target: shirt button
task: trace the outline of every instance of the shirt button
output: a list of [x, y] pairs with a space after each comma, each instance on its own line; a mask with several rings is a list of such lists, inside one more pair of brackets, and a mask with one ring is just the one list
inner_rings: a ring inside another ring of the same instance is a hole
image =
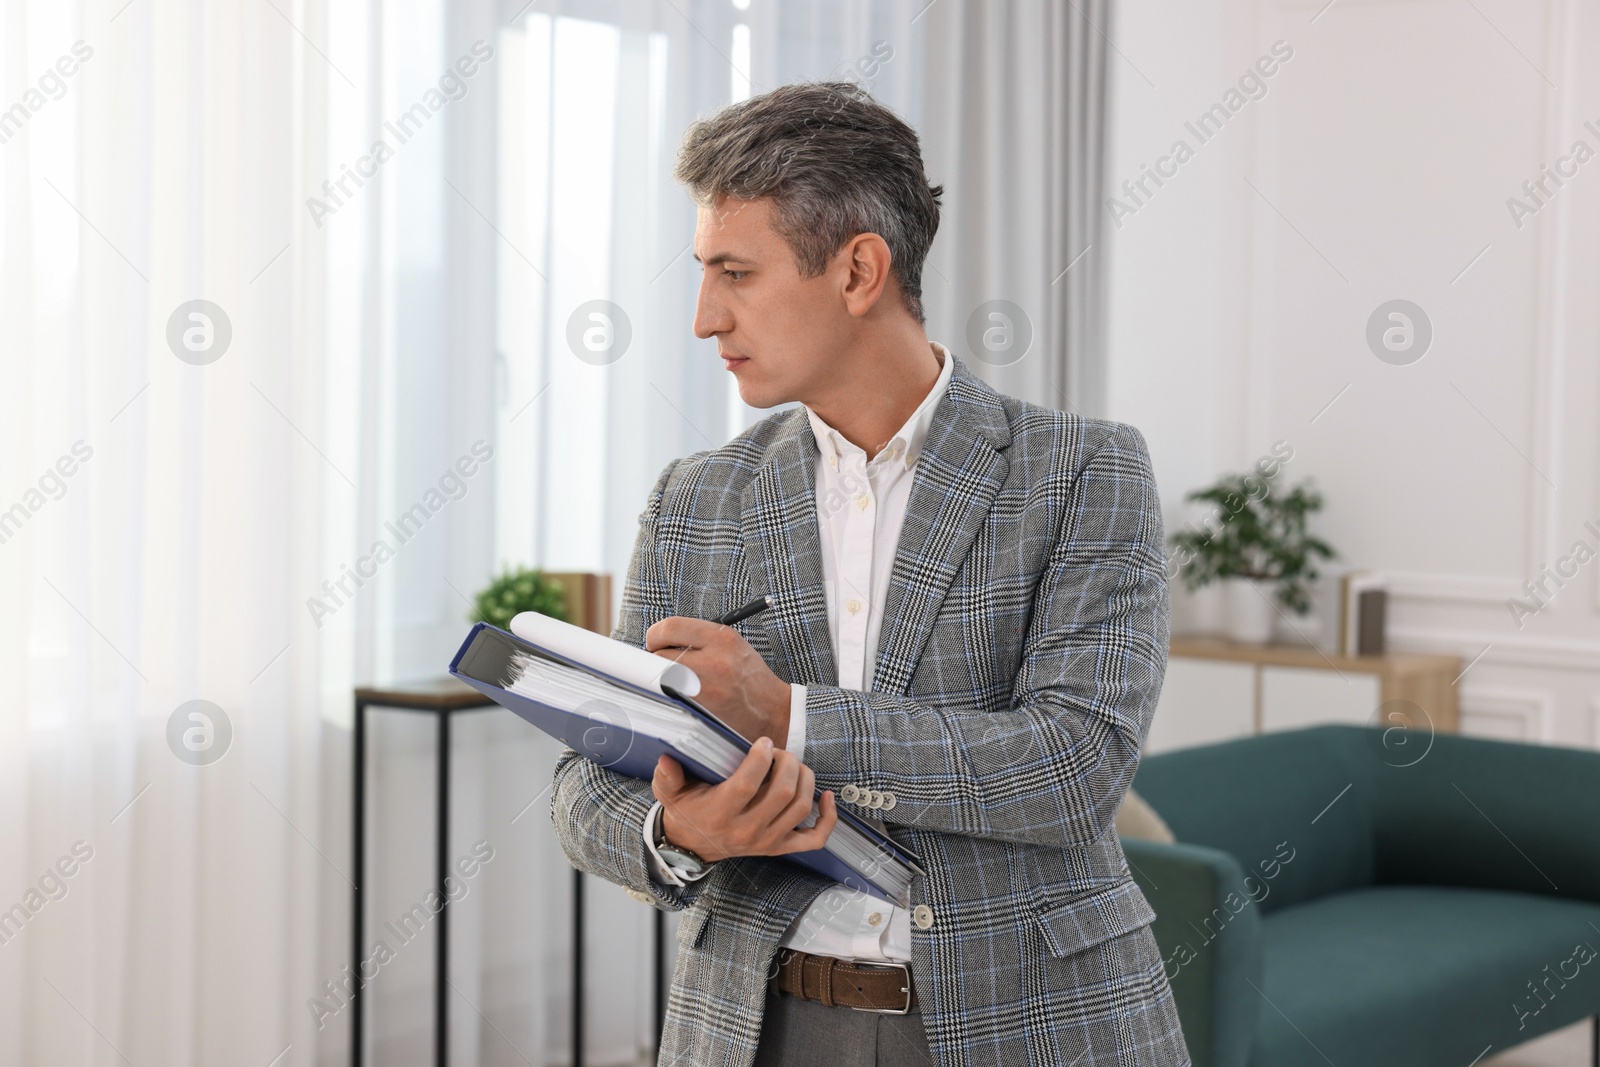
[[880, 924], [882, 920], [882, 913], [874, 912], [867, 919], [869, 925], [876, 926]]
[[864, 510], [870, 502], [870, 498], [865, 495], [861, 495], [856, 498], [856, 504], [858, 508]]
[[858, 613], [861, 607], [860, 601], [856, 599], [852, 599], [847, 602], [846, 607], [847, 609], [852, 615]]
[[838, 469], [838, 457], [835, 455], [829, 457], [830, 465], [833, 469]]
[[912, 922], [921, 930], [927, 930], [931, 928], [934, 922], [934, 916], [931, 908], [925, 904], [919, 904], [912, 911]]

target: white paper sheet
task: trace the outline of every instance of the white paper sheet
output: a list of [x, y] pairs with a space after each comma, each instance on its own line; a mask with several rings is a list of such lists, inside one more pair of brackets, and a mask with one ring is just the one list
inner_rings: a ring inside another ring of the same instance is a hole
[[510, 629], [513, 634], [569, 658], [591, 666], [635, 685], [665, 694], [664, 686], [688, 697], [697, 696], [700, 690], [699, 679], [689, 667], [669, 659], [536, 612], [522, 612], [511, 620]]

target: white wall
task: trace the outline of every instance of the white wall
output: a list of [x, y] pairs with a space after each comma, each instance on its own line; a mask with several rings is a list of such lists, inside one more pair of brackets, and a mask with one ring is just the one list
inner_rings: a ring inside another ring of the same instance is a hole
[[[1181, 496], [1227, 470], [1243, 471], [1281, 439], [1295, 449], [1285, 479], [1314, 478], [1329, 500], [1318, 525], [1347, 561], [1391, 576], [1390, 645], [1481, 658], [1460, 681], [1465, 731], [1600, 748], [1600, 560], [1591, 561], [1519, 629], [1506, 601], [1581, 540], [1600, 549], [1600, 469], [1600, 132], [1600, 73], [1585, 58], [1600, 50], [1600, 11], [1573, 0], [1323, 0], [1122, 0], [1114, 26], [1111, 185], [1136, 177], [1182, 137], [1195, 155], [1112, 229], [1109, 412], [1140, 427], [1150, 440], [1172, 530], [1185, 514]], [[1435, 336], [1423, 359], [1403, 367], [1379, 361], [1365, 343], [1367, 319], [1381, 303], [1398, 297], [1416, 302], [1431, 320]], [[1204, 144], [1187, 127], [1280, 40], [1294, 55]], [[1506, 202], [1581, 139], [1597, 154], [1518, 228]], [[1218, 621], [1211, 599], [1176, 596], [1175, 627], [1202, 628]]]

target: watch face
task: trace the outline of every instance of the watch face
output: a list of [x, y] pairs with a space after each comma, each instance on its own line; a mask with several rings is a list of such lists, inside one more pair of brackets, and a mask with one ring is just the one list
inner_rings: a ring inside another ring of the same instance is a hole
[[678, 849], [669, 844], [658, 847], [658, 853], [669, 865], [685, 870], [691, 873], [697, 873], [705, 867], [704, 862], [695, 855]]

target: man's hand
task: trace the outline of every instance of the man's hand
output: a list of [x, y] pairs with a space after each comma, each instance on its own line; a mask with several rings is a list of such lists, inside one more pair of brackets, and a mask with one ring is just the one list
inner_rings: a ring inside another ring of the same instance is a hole
[[760, 737], [732, 775], [715, 786], [687, 779], [680, 764], [664, 754], [659, 760], [652, 781], [653, 792], [663, 806], [662, 828], [668, 842], [690, 849], [709, 862], [735, 856], [774, 856], [817, 849], [824, 846], [838, 819], [833, 791], [823, 792], [815, 825], [807, 829], [796, 829], [811, 810], [814, 787], [814, 773], [790, 753], [775, 748], [769, 738]]
[[645, 632], [645, 649], [682, 663], [694, 671], [702, 685], [696, 701], [749, 741], [766, 735], [781, 749], [787, 744], [791, 687], [776, 676], [750, 644], [732, 627], [701, 619], [673, 616], [657, 621]]

